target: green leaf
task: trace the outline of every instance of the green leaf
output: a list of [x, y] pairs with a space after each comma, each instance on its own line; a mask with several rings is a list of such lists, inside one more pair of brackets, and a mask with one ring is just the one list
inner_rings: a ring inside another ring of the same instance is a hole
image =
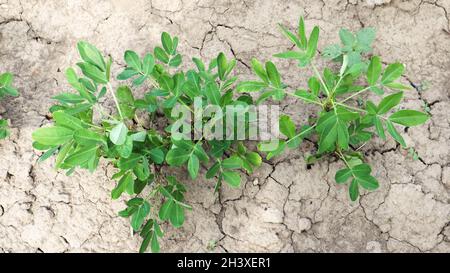
[[403, 138], [398, 132], [395, 128], [393, 124], [390, 120], [386, 120], [387, 130], [392, 137], [399, 143], [400, 143], [403, 148], [406, 148], [406, 144]]
[[162, 164], [164, 161], [164, 152], [159, 148], [152, 148], [154, 149], [150, 150], [150, 158], [157, 164]]
[[176, 149], [172, 149], [167, 153], [166, 157], [166, 161], [169, 165], [174, 166], [180, 166], [184, 164], [189, 158], [189, 154], [188, 152], [184, 150], [179, 148], [174, 148]]
[[60, 145], [65, 143], [73, 138], [73, 130], [62, 127], [56, 126], [51, 127], [41, 128], [40, 128], [33, 132], [32, 135], [32, 139], [40, 144], [54, 146]]
[[122, 122], [118, 124], [111, 130], [109, 137], [112, 143], [116, 145], [121, 145], [125, 143], [128, 132], [128, 129], [126, 125]]
[[356, 201], [358, 198], [359, 194], [358, 181], [357, 183], [356, 179], [353, 179], [349, 188], [349, 193], [351, 201]]
[[139, 74], [140, 73], [133, 68], [129, 67], [126, 68], [117, 76], [118, 81], [119, 80], [126, 80], [130, 78]]
[[224, 54], [225, 53], [220, 52], [217, 58], [218, 72], [220, 80], [225, 80], [225, 73], [227, 69], [228, 65], [226, 57]]
[[173, 67], [177, 67], [181, 64], [182, 60], [182, 56], [179, 54], [178, 53], [175, 57], [171, 58], [169, 62], [169, 66]]
[[377, 56], [373, 56], [371, 59], [367, 72], [367, 81], [370, 86], [372, 86], [376, 85], [381, 74], [382, 66], [381, 59]]
[[198, 157], [196, 155], [192, 154], [189, 158], [188, 165], [187, 164], [188, 171], [192, 179], [196, 179], [197, 178], [200, 165]]
[[177, 228], [182, 226], [184, 222], [185, 218], [184, 213], [184, 208], [177, 203], [174, 203], [170, 216], [170, 221], [173, 226]]
[[75, 104], [80, 103], [85, 101], [85, 98], [82, 97], [76, 94], [68, 93], [61, 93], [57, 95], [51, 98], [64, 104], [68, 104], [70, 103]]
[[351, 169], [345, 168], [347, 169], [342, 169], [336, 172], [335, 177], [336, 182], [339, 184], [345, 183], [352, 175], [352, 173]]
[[235, 155], [233, 156], [232, 156], [223, 160], [222, 163], [222, 168], [225, 169], [238, 169], [242, 167], [242, 159], [239, 157]]
[[157, 59], [163, 63], [168, 64], [169, 62], [169, 57], [165, 51], [161, 48], [159, 47], [155, 47], [154, 50], [154, 55]]
[[279, 124], [281, 133], [288, 137], [290, 139], [294, 137], [296, 133], [296, 130], [295, 125], [292, 121], [290, 117], [286, 115], [282, 115], [279, 120]]
[[138, 209], [133, 215], [131, 221], [131, 225], [133, 229], [133, 230], [137, 232], [141, 227], [144, 222], [145, 218], [147, 217], [150, 212], [150, 205], [149, 203], [145, 201]]
[[150, 243], [153, 236], [153, 232], [148, 232], [150, 233], [146, 233], [146, 235], [145, 235], [140, 247], [139, 252], [140, 253], [145, 253]]
[[1, 97], [2, 93], [12, 96], [16, 97], [17, 96], [19, 95], [18, 90], [10, 86], [6, 86], [1, 88], [0, 89], [0, 95]]
[[174, 199], [168, 199], [166, 202], [161, 205], [159, 212], [159, 218], [164, 221], [169, 219], [175, 204], [173, 200]]
[[266, 158], [268, 160], [279, 155], [284, 152], [285, 149], [287, 144], [286, 143], [285, 141], [279, 141], [279, 144], [277, 148], [273, 151], [269, 152]]
[[370, 28], [364, 28], [360, 30], [356, 33], [356, 37], [358, 44], [358, 49], [363, 52], [370, 52], [371, 50], [371, 46], [375, 38], [376, 32], [375, 28], [368, 27]]
[[263, 66], [257, 59], [253, 58], [251, 61], [251, 65], [253, 70], [258, 77], [260, 78], [267, 84], [269, 83], [269, 79], [267, 74]]
[[269, 79], [273, 86], [277, 88], [281, 88], [281, 80], [280, 75], [276, 67], [272, 62], [268, 61], [267, 63], [266, 61], [266, 69], [268, 76]]
[[97, 153], [98, 147], [94, 146], [92, 147], [83, 148], [74, 153], [70, 155], [64, 160], [64, 164], [66, 164], [72, 166], [78, 166], [82, 165], [86, 163], [90, 160], [95, 157]]
[[303, 49], [306, 49], [307, 47], [307, 38], [305, 32], [305, 26], [303, 17], [301, 16], [299, 20], [298, 35], [300, 39], [301, 44]]
[[74, 140], [79, 144], [85, 146], [90, 146], [95, 145], [100, 143], [105, 145], [106, 146], [107, 144], [104, 138], [101, 134], [95, 132], [88, 129], [82, 129], [76, 130], [73, 136]]
[[124, 103], [129, 104], [131, 105], [134, 104], [134, 97], [131, 90], [128, 86], [119, 86], [116, 92], [117, 98], [120, 103]]
[[317, 49], [318, 40], [319, 36], [319, 28], [316, 26], [315, 26], [312, 31], [309, 38], [308, 43], [306, 54], [311, 59], [315, 56]]
[[261, 166], [262, 162], [262, 158], [261, 157], [258, 153], [254, 152], [250, 152], [245, 155], [246, 160], [248, 160], [252, 165], [257, 167]]
[[374, 190], [378, 188], [379, 187], [379, 183], [378, 182], [373, 176], [369, 175], [362, 175], [355, 178], [355, 179], [362, 188], [369, 190]]
[[352, 48], [355, 42], [355, 38], [354, 36], [349, 30], [345, 29], [341, 29], [339, 32], [339, 36], [341, 40], [342, 44], [343, 44], [348, 47]]
[[217, 105], [221, 105], [220, 104], [221, 95], [219, 89], [216, 84], [217, 83], [211, 82], [209, 83], [208, 83], [205, 90], [205, 94], [211, 104]]
[[82, 129], [84, 128], [82, 124], [83, 124], [81, 120], [77, 118], [67, 114], [65, 112], [61, 111], [57, 111], [53, 113], [53, 118], [58, 126], [60, 126], [65, 127], [69, 129], [76, 130]]
[[106, 84], [108, 81], [105, 72], [102, 71], [97, 67], [88, 63], [78, 63], [77, 66], [79, 66], [85, 76], [91, 79], [95, 82], [101, 84]]
[[413, 110], [401, 110], [392, 114], [389, 118], [389, 120], [395, 123], [410, 127], [411, 126], [416, 126], [424, 123], [428, 120], [429, 116], [425, 113]]
[[149, 75], [153, 72], [155, 65], [155, 60], [152, 54], [146, 54], [143, 61], [143, 69], [142, 67], [143, 72], [145, 75]]
[[138, 55], [136, 52], [130, 50], [126, 50], [124, 56], [125, 62], [126, 62], [128, 66], [136, 70], [137, 71], [142, 71], [142, 64]]
[[386, 138], [382, 122], [381, 121], [376, 115], [374, 118], [374, 122], [376, 130], [378, 135], [381, 139], [386, 140]]
[[133, 169], [138, 163], [142, 158], [143, 157], [139, 154], [133, 153], [127, 158], [120, 158], [119, 162], [118, 163], [118, 167], [123, 171], [125, 171]]
[[106, 65], [103, 57], [99, 50], [94, 46], [84, 41], [80, 41], [77, 45], [78, 50], [82, 59], [86, 62], [90, 64], [95, 66], [103, 72], [107, 71], [106, 70]]
[[161, 42], [163, 46], [163, 47], [167, 54], [172, 55], [173, 51], [173, 46], [172, 39], [168, 33], [167, 32], [163, 32], [161, 36]]
[[342, 55], [343, 53], [341, 46], [340, 46], [336, 44], [333, 44], [328, 46], [323, 50], [322, 55], [324, 57], [330, 59], [335, 59]]
[[73, 146], [73, 142], [72, 141], [65, 144], [61, 147], [57, 157], [55, 161], [55, 169], [59, 169], [64, 161], [67, 155], [71, 150]]
[[224, 179], [230, 186], [234, 188], [238, 188], [240, 185], [241, 178], [239, 174], [235, 172], [231, 171], [224, 171], [222, 174]]
[[213, 178], [218, 172], [220, 169], [221, 165], [217, 162], [212, 166], [211, 166], [209, 170], [208, 170], [206, 174], [206, 178], [209, 179]]
[[304, 59], [306, 55], [304, 53], [296, 51], [287, 51], [285, 52], [274, 54], [274, 57], [285, 59]]
[[378, 106], [377, 113], [381, 115], [386, 113], [393, 108], [399, 104], [403, 96], [403, 92], [398, 92], [385, 97], [382, 100]]
[[316, 98], [319, 94], [320, 88], [320, 84], [319, 80], [315, 77], [310, 77], [308, 81], [308, 86], [310, 89], [312, 94], [316, 96]]
[[297, 47], [302, 48], [302, 45], [300, 41], [297, 37], [296, 35], [295, 35], [287, 29], [287, 28], [280, 24], [278, 24], [279, 27], [284, 36], [289, 39], [292, 43], [296, 45]]
[[153, 236], [151, 236], [151, 247], [152, 253], [159, 253], [160, 249], [160, 248], [156, 232], [149, 233]]
[[12, 84], [13, 80], [13, 74], [8, 72], [5, 73], [1, 74], [0, 75], [0, 88], [4, 87], [9, 86]]
[[381, 80], [382, 84], [387, 84], [392, 82], [398, 79], [403, 73], [404, 69], [404, 65], [400, 63], [395, 63], [388, 65], [384, 72]]
[[119, 181], [116, 187], [112, 190], [111, 194], [111, 198], [114, 200], [118, 199], [127, 188], [131, 184], [133, 183], [133, 179], [131, 173], [127, 173], [126, 175], [122, 176], [122, 177]]
[[267, 85], [265, 82], [253, 81], [244, 81], [246, 82], [241, 82], [237, 85], [236, 90], [239, 92], [254, 92], [259, 91], [264, 88], [268, 86]]
[[396, 90], [410, 90], [412, 89], [411, 86], [405, 85], [401, 83], [396, 82], [393, 82], [385, 84], [385, 86], [391, 89]]

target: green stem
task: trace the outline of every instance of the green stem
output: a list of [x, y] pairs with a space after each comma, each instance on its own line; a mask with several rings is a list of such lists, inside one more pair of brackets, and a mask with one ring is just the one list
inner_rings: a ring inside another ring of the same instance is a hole
[[356, 96], [357, 96], [373, 87], [377, 87], [379, 85], [374, 85], [376, 86], [369, 86], [357, 92], [352, 95], [341, 101], [339, 102], [342, 103], [343, 103], [347, 101]]
[[120, 116], [121, 120], [123, 120], [124, 119], [122, 113], [116, 96], [112, 87], [111, 83], [108, 82], [107, 85], [107, 90], [109, 91], [113, 98], [116, 105], [116, 107]]
[[306, 133], [310, 131], [316, 127], [317, 125], [318, 124], [314, 124], [314, 125], [302, 132], [301, 132], [295, 136], [290, 139], [286, 141], [286, 145], [292, 141], [292, 140], [296, 139], [301, 136], [301, 135]]
[[312, 67], [314, 72], [319, 79], [322, 84], [323, 85], [326, 92], [327, 97], [331, 96], [330, 95], [330, 93], [327, 86], [324, 81], [320, 73], [317, 68], [313, 62], [311, 62], [311, 67]]
[[[323, 107], [323, 104], [320, 102], [309, 100], [302, 98], [301, 99], [303, 100], [307, 102], [308, 102], [319, 105], [322, 107]], [[292, 96], [298, 99], [299, 97], [293, 93], [291, 93], [287, 91], [285, 91], [285, 94]]]

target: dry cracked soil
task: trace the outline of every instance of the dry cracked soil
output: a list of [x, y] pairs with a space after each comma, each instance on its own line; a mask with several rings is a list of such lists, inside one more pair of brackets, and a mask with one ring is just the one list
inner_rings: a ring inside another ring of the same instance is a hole
[[[450, 74], [450, 0], [320, 0], [275, 1], [229, 0], [152, 0], [70, 1], [0, 0], [0, 71], [14, 72], [21, 96], [0, 101], [0, 114], [11, 121], [12, 135], [0, 143], [0, 252], [136, 252], [140, 241], [131, 235], [128, 222], [116, 214], [125, 205], [110, 200], [112, 166], [105, 164], [93, 174], [78, 170], [71, 178], [54, 171], [52, 160], [37, 164], [39, 154], [32, 149], [31, 132], [37, 128], [50, 122], [47, 117], [52, 95], [68, 89], [63, 71], [77, 62], [76, 42], [81, 39], [87, 40], [115, 59], [115, 73], [124, 66], [122, 55], [126, 49], [133, 49], [142, 55], [158, 44], [161, 31], [167, 31], [180, 37], [180, 50], [186, 57], [199, 56], [207, 59], [222, 51], [238, 59], [238, 71], [246, 78], [250, 77], [249, 60], [254, 56], [264, 59], [291, 46], [277, 30], [277, 23], [294, 26], [301, 14], [305, 15], [308, 28], [316, 24], [321, 30], [320, 48], [339, 39], [337, 33], [342, 26], [355, 31], [364, 26], [373, 26], [378, 30], [374, 54], [380, 54], [386, 62], [400, 61], [408, 65], [406, 75], [402, 80], [415, 88], [406, 95], [404, 106], [415, 109], [428, 109], [432, 117], [427, 124], [404, 132], [408, 145], [415, 148], [420, 156], [419, 160], [414, 160], [391, 140], [386, 142], [376, 141], [363, 148], [381, 184], [380, 190], [364, 194], [356, 203], [350, 203], [346, 187], [334, 184], [334, 173], [342, 164], [331, 157], [307, 169], [304, 158], [305, 153], [313, 151], [315, 147], [307, 143], [300, 149], [264, 164], [255, 174], [247, 176], [241, 190], [223, 188], [218, 196], [213, 194], [213, 181], [189, 181], [184, 173], [179, 174], [188, 187], [187, 201], [193, 205], [184, 227], [178, 230], [168, 227], [162, 245], [163, 252], [257, 252], [450, 252], [450, 118]], [[282, 109], [298, 123], [305, 122], [314, 109], [291, 98], [282, 104]], [[302, 86], [309, 73], [298, 69], [294, 64], [276, 60], [289, 86]]]

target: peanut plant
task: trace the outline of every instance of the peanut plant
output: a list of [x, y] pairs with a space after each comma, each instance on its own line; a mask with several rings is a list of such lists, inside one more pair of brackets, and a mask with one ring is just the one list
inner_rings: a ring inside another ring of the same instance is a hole
[[[283, 82], [273, 62], [266, 62], [264, 67], [257, 59], [252, 59], [252, 68], [259, 80], [240, 82], [237, 87], [238, 92], [260, 92], [258, 103], [270, 98], [279, 101], [290, 95], [307, 103], [317, 105], [317, 118], [302, 126], [296, 127], [290, 117], [285, 115], [280, 118], [280, 132], [288, 138], [281, 141], [276, 149], [267, 150], [260, 145], [260, 150], [267, 153], [267, 159], [281, 154], [286, 148], [297, 149], [303, 140], [307, 138], [318, 143], [317, 153], [306, 160], [311, 163], [327, 155], [333, 155], [342, 160], [344, 167], [336, 173], [335, 179], [338, 184], [350, 183], [349, 188], [350, 199], [354, 201], [358, 199], [360, 188], [371, 191], [379, 188], [379, 182], [371, 173], [371, 167], [364, 161], [364, 154], [359, 150], [376, 135], [385, 141], [387, 133], [404, 148], [408, 147], [394, 124], [410, 127], [425, 123], [430, 117], [425, 113], [414, 110], [397, 110], [398, 106], [402, 99], [404, 92], [411, 87], [398, 82], [404, 71], [404, 64], [394, 63], [383, 66], [380, 56], [371, 56], [368, 60], [367, 55], [372, 51], [371, 47], [375, 37], [375, 30], [371, 28], [364, 28], [354, 34], [345, 29], [340, 30], [339, 35], [342, 44], [327, 46], [322, 53], [322, 57], [333, 62], [321, 72], [315, 65], [319, 35], [319, 27], [314, 27], [308, 38], [306, 34], [304, 21], [301, 17], [295, 34], [280, 24], [281, 31], [297, 49], [273, 55], [279, 58], [296, 60], [300, 68], [309, 67], [313, 73], [306, 85], [292, 92]], [[380, 97], [378, 103], [365, 99], [363, 95], [368, 92], [372, 92]], [[337, 64], [339, 69], [333, 69]], [[385, 92], [390, 92], [385, 97]]]
[[[0, 74], [0, 100], [4, 97], [8, 95], [11, 96], [18, 96], [18, 92], [16, 88], [12, 87], [13, 80], [13, 76], [12, 74], [7, 72], [7, 73]], [[3, 119], [0, 118], [0, 139], [3, 139], [9, 136], [8, 124], [7, 120]]]
[[[184, 70], [180, 68], [182, 57], [177, 51], [179, 39], [164, 32], [161, 36], [162, 46], [155, 47], [153, 53], [148, 53], [142, 58], [133, 51], [127, 50], [123, 56], [127, 66], [116, 78], [116, 82], [111, 74], [112, 59], [104, 57], [96, 47], [84, 41], [79, 42], [77, 47], [82, 60], [77, 64], [80, 74], [73, 67], [66, 70], [66, 79], [75, 92], [64, 92], [52, 98], [57, 102], [50, 110], [54, 125], [38, 129], [32, 134], [34, 148], [43, 152], [40, 162], [56, 154], [55, 168], [65, 170], [69, 176], [77, 167], [94, 172], [102, 158], [113, 164], [117, 171], [112, 177], [117, 183], [111, 194], [112, 199], [127, 198], [126, 207], [119, 215], [129, 219], [134, 233], [142, 237], [140, 252], [145, 252], [149, 246], [152, 252], [160, 251], [159, 238], [163, 236], [161, 225], [165, 221], [176, 227], [181, 227], [185, 220], [185, 212], [192, 207], [183, 200], [187, 189], [171, 172], [177, 172], [176, 168], [185, 167], [191, 179], [197, 179], [202, 165], [207, 169], [206, 178], [211, 179], [216, 178], [216, 191], [220, 188], [223, 182], [232, 187], [239, 187], [241, 182], [240, 168], [250, 173], [261, 164], [262, 160], [258, 153], [249, 151], [242, 141], [195, 139], [179, 139], [179, 129], [174, 129], [178, 116], [171, 113], [179, 105], [191, 115], [194, 111], [195, 98], [200, 98], [200, 113], [211, 105], [224, 109], [229, 105], [240, 105], [244, 107], [254, 103], [249, 95], [240, 95], [234, 99], [234, 87], [238, 77], [232, 75], [237, 60], [228, 60], [222, 52], [207, 65], [197, 58], [193, 58], [195, 69]], [[108, 98], [114, 102], [115, 111], [108, 113], [105, 102]], [[142, 97], [138, 98], [132, 89], [148, 89]], [[213, 115], [200, 120], [203, 126], [217, 117]], [[145, 122], [143, 118], [149, 116], [151, 121]], [[187, 124], [178, 124], [181, 128]]]

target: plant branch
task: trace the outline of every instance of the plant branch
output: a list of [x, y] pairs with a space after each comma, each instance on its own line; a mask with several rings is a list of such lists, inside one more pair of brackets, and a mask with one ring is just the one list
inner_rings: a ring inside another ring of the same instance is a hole
[[124, 119], [116, 96], [112, 87], [111, 83], [109, 81], [107, 84], [107, 90], [109, 91], [113, 98], [116, 105], [116, 107], [120, 116], [121, 120], [123, 120]]

